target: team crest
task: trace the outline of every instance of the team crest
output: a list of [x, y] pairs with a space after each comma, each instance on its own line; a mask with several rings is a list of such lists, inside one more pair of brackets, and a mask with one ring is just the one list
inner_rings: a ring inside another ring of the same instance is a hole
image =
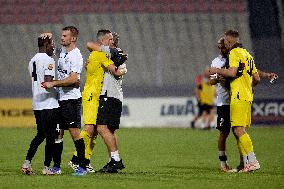
[[69, 58], [65, 58], [65, 64], [67, 64], [69, 60]]
[[49, 70], [52, 70], [54, 66], [52, 65], [54, 64], [49, 64], [48, 67]]

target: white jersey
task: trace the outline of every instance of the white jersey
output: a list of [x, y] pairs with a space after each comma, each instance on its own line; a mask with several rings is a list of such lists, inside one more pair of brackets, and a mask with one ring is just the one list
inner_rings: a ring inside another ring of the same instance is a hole
[[57, 108], [59, 107], [58, 103], [56, 90], [54, 88], [48, 89], [41, 87], [41, 83], [44, 82], [44, 77], [45, 75], [49, 75], [55, 77], [55, 63], [54, 59], [50, 57], [45, 53], [37, 53], [31, 60], [29, 63], [29, 71], [32, 81], [32, 92], [33, 96], [32, 101], [33, 110], [40, 110]]
[[[217, 106], [228, 105], [230, 104], [229, 91], [226, 87], [223, 86], [219, 83], [217, 83], [216, 92], [217, 90], [217, 100], [216, 102]], [[226, 58], [223, 58], [220, 54], [219, 56], [215, 58], [212, 62], [211, 67], [221, 68], [225, 68]], [[218, 76], [215, 74], [210, 76], [215, 78]]]
[[[71, 51], [67, 53], [64, 47], [61, 50], [60, 56], [58, 60], [58, 80], [62, 80], [68, 77], [71, 73], [71, 72], [75, 72], [79, 74], [79, 78], [77, 79], [80, 79], [80, 74], [82, 70], [83, 64], [83, 57], [78, 48], [75, 48]], [[77, 99], [81, 97], [81, 95], [80, 88], [66, 87], [59, 87], [59, 100]]]
[[102, 85], [101, 95], [107, 95], [107, 97], [112, 97], [118, 99], [122, 102], [123, 100], [122, 81], [123, 76], [122, 76], [118, 79], [116, 79], [110, 71], [106, 71], [104, 75], [103, 86]]
[[[107, 95], [107, 97], [112, 97], [118, 99], [122, 102], [123, 101], [123, 97], [122, 82], [123, 76], [119, 77], [119, 79], [116, 79], [112, 73], [108, 70], [104, 73], [103, 85], [102, 86], [101, 95]], [[109, 46], [102, 46], [102, 51], [106, 52], [107, 53], [111, 56]], [[118, 67], [120, 68], [125, 68], [127, 64], [123, 64]]]

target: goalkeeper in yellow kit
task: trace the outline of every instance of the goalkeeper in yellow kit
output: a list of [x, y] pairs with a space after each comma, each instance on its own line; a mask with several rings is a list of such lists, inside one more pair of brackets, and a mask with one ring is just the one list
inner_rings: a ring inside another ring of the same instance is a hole
[[[82, 94], [83, 110], [83, 116], [84, 128], [81, 132], [81, 135], [84, 140], [85, 144], [85, 150], [86, 168], [88, 172], [94, 172], [94, 170], [90, 164], [90, 160], [92, 153], [93, 146], [97, 135], [96, 130], [96, 122], [98, 110], [99, 102], [99, 97], [101, 93], [102, 85], [105, 71], [108, 70], [113, 73], [114, 76], [119, 77], [125, 73], [125, 69], [117, 69], [113, 62], [110, 58], [110, 54], [100, 51], [92, 51], [88, 59], [88, 63], [86, 66], [86, 79], [84, 87]], [[102, 45], [109, 46], [113, 43], [113, 36], [110, 30], [99, 30], [97, 34], [97, 40], [98, 44]], [[77, 159], [77, 152], [75, 151], [71, 161], [69, 161], [69, 165], [74, 169], [78, 168]]]
[[246, 127], [250, 127], [251, 121], [251, 107], [253, 99], [253, 87], [259, 83], [260, 79], [253, 58], [246, 49], [243, 48], [239, 42], [239, 33], [234, 30], [229, 30], [225, 33], [224, 42], [225, 46], [229, 53], [228, 57], [229, 61], [229, 69], [216, 68], [212, 67], [208, 70], [209, 74], [213, 74], [217, 73], [225, 77], [231, 77], [232, 79], [230, 82], [230, 114], [231, 126], [234, 134], [236, 138], [239, 151], [243, 158], [244, 166], [245, 167], [238, 172], [247, 172], [254, 171], [260, 169], [260, 165], [256, 158], [254, 153], [252, 141], [250, 137], [246, 131]]

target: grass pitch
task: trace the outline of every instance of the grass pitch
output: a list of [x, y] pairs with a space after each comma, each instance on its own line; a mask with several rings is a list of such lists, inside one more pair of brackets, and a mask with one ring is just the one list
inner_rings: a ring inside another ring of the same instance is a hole
[[[75, 177], [71, 175], [72, 171], [67, 164], [72, 155], [73, 145], [71, 138], [68, 133], [65, 134], [64, 141], [64, 148], [62, 160], [62, 167], [63, 175], [57, 176], [43, 176], [40, 174], [43, 166], [44, 145], [41, 145], [33, 161], [33, 168], [37, 174], [33, 176], [28, 176], [20, 174], [20, 168], [24, 160], [30, 142], [36, 132], [34, 128], [0, 128], [0, 142], [1, 146], [0, 157], [0, 188], [3, 189], [55, 189], [106, 188], [110, 189], [123, 188], [131, 188], [135, 189], [144, 188], [150, 189], [151, 188], [208, 188], [212, 189], [217, 188], [284, 188], [284, 127], [275, 127], [269, 128], [252, 128], [248, 131], [252, 139], [257, 157], [261, 165], [261, 169], [255, 172], [246, 174], [230, 173], [231, 174], [219, 172], [219, 164], [217, 146], [217, 140], [218, 134], [217, 130], [207, 131], [195, 130], [182, 128], [178, 129], [169, 128], [122, 129], [118, 131], [120, 151], [121, 156], [126, 167], [120, 174], [89, 174], [84, 177]], [[92, 160], [92, 163], [96, 170], [102, 167], [107, 162], [107, 154], [106, 149], [100, 137], [97, 142]], [[239, 158], [234, 138], [231, 134], [228, 140], [228, 155], [230, 166], [238, 166]]]

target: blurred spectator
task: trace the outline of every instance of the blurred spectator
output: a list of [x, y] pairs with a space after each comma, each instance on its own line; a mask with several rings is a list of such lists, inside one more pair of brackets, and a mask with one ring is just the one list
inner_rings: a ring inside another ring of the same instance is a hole
[[203, 75], [198, 75], [195, 79], [195, 96], [197, 100], [198, 104], [198, 108], [199, 110], [197, 115], [196, 115], [191, 123], [191, 127], [194, 128], [209, 129], [215, 127], [215, 122], [216, 112], [214, 108], [215, 99], [216, 95], [216, 90], [215, 86], [210, 85], [208, 78]]

